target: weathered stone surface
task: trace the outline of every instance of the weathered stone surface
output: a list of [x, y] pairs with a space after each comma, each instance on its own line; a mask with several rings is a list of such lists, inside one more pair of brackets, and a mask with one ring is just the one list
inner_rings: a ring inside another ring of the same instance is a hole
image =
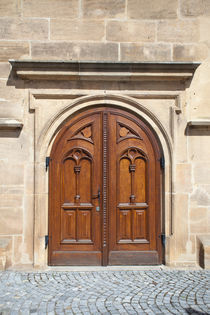
[[158, 41], [177, 42], [186, 42], [188, 43], [193, 42], [197, 42], [199, 39], [199, 26], [197, 21], [187, 20], [173, 20], [169, 21], [162, 21], [158, 23], [157, 36]]
[[70, 60], [78, 60], [79, 56], [80, 49], [79, 48], [79, 44], [76, 44], [68, 42], [39, 42], [32, 42], [31, 46], [31, 50], [32, 58], [34, 59], [47, 60], [57, 60], [61, 59]]
[[19, 209], [15, 207], [15, 202], [12, 207], [8, 207], [0, 208], [0, 214], [1, 218], [0, 223], [0, 234], [21, 234], [22, 232], [22, 209], [19, 208]]
[[146, 0], [148, 1], [140, 0], [128, 0], [127, 11], [128, 9], [128, 18], [139, 19], [167, 19], [176, 18], [177, 16], [178, 1], [176, 0]]
[[166, 44], [138, 44], [122, 43], [120, 46], [120, 50], [121, 60], [124, 61], [171, 61], [171, 46]]
[[191, 177], [191, 173], [192, 165], [190, 164], [181, 163], [176, 165], [176, 177], [175, 182], [176, 192], [181, 192], [185, 193], [193, 191], [192, 190]]
[[52, 59], [59, 60], [57, 59], [70, 60], [101, 60], [107, 61], [118, 60], [118, 45], [114, 43], [78, 43], [56, 42], [46, 43], [32, 43], [32, 48], [31, 50], [33, 58], [45, 60], [48, 59]]
[[23, 117], [23, 108], [18, 104], [14, 102], [6, 101], [0, 101], [0, 118], [9, 118], [22, 119]]
[[10, 66], [9, 62], [0, 62], [0, 78], [8, 78], [9, 74], [11, 70], [11, 66]]
[[204, 13], [204, 0], [183, 0], [179, 3], [181, 3], [181, 7], [180, 10], [182, 15], [187, 16], [198, 16]]
[[181, 3], [181, 8], [180, 8], [182, 16], [193, 17], [199, 16], [203, 15], [206, 16], [210, 15], [210, 1], [208, 0], [182, 0]]
[[1, 0], [0, 3], [0, 16], [16, 16], [20, 15], [21, 0]]
[[201, 61], [206, 59], [208, 55], [208, 48], [206, 45], [196, 44], [178, 44], [173, 46], [173, 60], [176, 61]]
[[82, 4], [83, 13], [83, 17], [88, 18], [123, 18], [125, 15], [125, 9], [126, 1], [124, 0], [114, 0], [116, 1], [110, 0], [84, 0]]
[[191, 233], [207, 233], [208, 231], [208, 218], [207, 216], [208, 212], [208, 208], [204, 207], [194, 207], [190, 209], [190, 229]]
[[0, 270], [4, 270], [11, 266], [12, 264], [12, 237], [10, 236], [2, 236], [4, 237], [0, 237]]
[[203, 163], [195, 163], [194, 170], [194, 182], [197, 184], [206, 184], [210, 183], [210, 163], [205, 162]]
[[203, 16], [200, 20], [200, 41], [204, 42], [209, 44], [209, 48], [210, 46], [210, 37], [209, 33], [210, 25], [210, 18], [203, 18]]
[[34, 195], [32, 194], [28, 194], [30, 195], [26, 195], [24, 199], [24, 209], [28, 209], [27, 210], [24, 214], [24, 218], [23, 233], [24, 237], [23, 242], [23, 247], [24, 259], [23, 263], [30, 264], [28, 263], [33, 263], [33, 236], [34, 236], [33, 232], [34, 232], [31, 226], [33, 226], [34, 218], [34, 213], [33, 209], [34, 203]]
[[13, 258], [13, 264], [16, 265], [20, 264], [21, 262], [21, 258], [23, 258], [23, 247], [22, 249], [23, 240], [22, 236], [14, 236], [14, 252], [16, 253]]
[[24, 186], [22, 185], [9, 185], [1, 186], [0, 184], [0, 194], [11, 194], [15, 195], [20, 194], [24, 194]]
[[174, 130], [177, 130], [174, 133], [176, 137], [176, 149], [174, 153], [177, 163], [187, 163], [188, 159], [187, 140], [188, 140], [187, 137], [185, 137], [183, 136], [185, 132], [187, 122], [185, 117], [184, 116], [184, 115], [177, 117], [175, 113], [174, 114]]
[[[0, 61], [8, 61], [8, 59], [27, 59], [29, 56], [29, 43], [27, 42], [6, 41], [5, 41], [0, 41]], [[1, 73], [0, 71], [0, 75], [1, 77]]]
[[0, 149], [1, 155], [0, 166], [0, 170], [2, 175], [0, 178], [0, 185], [23, 185], [23, 173], [24, 163], [29, 160], [33, 160], [33, 149], [30, 144], [31, 144], [31, 139], [28, 134], [24, 134], [24, 132], [22, 129], [21, 133], [17, 132], [8, 131], [8, 133], [2, 131], [1, 136]]
[[[0, 163], [0, 175], [1, 173], [0, 180], [0, 185], [22, 185], [24, 182], [24, 165], [18, 164], [10, 164], [10, 167], [8, 167], [8, 163], [4, 161], [1, 160]], [[3, 157], [3, 156], [4, 155], [0, 156]], [[3, 153], [2, 150], [1, 152]]]
[[136, 22], [132, 21], [110, 21], [107, 24], [106, 40], [125, 42], [142, 42], [140, 41], [146, 42], [150, 42], [155, 40], [155, 23], [151, 22], [139, 21]]
[[23, 16], [32, 17], [49, 17], [54, 18], [58, 17], [67, 18], [76, 18], [78, 17], [78, 13], [79, 1], [77, 0], [65, 1], [67, 0], [35, 0], [37, 1], [31, 0], [23, 0]]
[[1, 80], [0, 81], [0, 95], [1, 101], [3, 101], [7, 100], [17, 102], [17, 100], [19, 100], [23, 99], [23, 95], [24, 95], [23, 91], [15, 89], [15, 87], [13, 86], [8, 86], [7, 81], [8, 80], [3, 79]]
[[4, 194], [0, 196], [0, 208], [9, 207], [9, 208], [16, 207], [22, 207], [23, 205], [23, 196], [19, 194], [18, 195], [14, 195], [10, 194], [11, 195]]
[[175, 210], [174, 217], [175, 215], [174, 222], [174, 227], [176, 235], [176, 256], [178, 260], [180, 260], [182, 255], [186, 253], [186, 247], [188, 239], [188, 231], [189, 233], [188, 224], [188, 194], [184, 194], [180, 193], [174, 196], [174, 212]]
[[198, 206], [209, 206], [210, 204], [210, 193], [204, 188], [206, 187], [198, 187], [194, 189], [192, 195], [191, 193], [190, 201], [191, 199], [191, 204]]
[[48, 38], [48, 21], [43, 19], [34, 19], [24, 18], [26, 19], [21, 18], [17, 19], [7, 18], [0, 18], [0, 39], [27, 40], [43, 40]]
[[117, 61], [118, 59], [118, 48], [117, 44], [113, 43], [85, 43], [80, 45], [80, 60], [85, 60], [96, 61], [94, 60], [103, 61]]
[[193, 129], [189, 131], [190, 136], [189, 137], [189, 149], [188, 149], [191, 161], [198, 162], [202, 161], [205, 162], [209, 162], [209, 157], [210, 137], [210, 129], [209, 131], [207, 130], [205, 131], [201, 129], [200, 130]]
[[208, 0], [203, 0], [204, 2], [204, 16], [210, 16], [210, 1]]
[[91, 20], [77, 20], [57, 19], [52, 19], [51, 21], [50, 34], [50, 38], [53, 40], [92, 40], [94, 41], [101, 40], [104, 38], [105, 29], [105, 25], [103, 21]]
[[[210, 60], [210, 56], [207, 60], [200, 65], [195, 74], [193, 81], [192, 81], [190, 90], [191, 92], [191, 96], [189, 99], [190, 102], [188, 103], [191, 111], [191, 119], [195, 120], [200, 119], [209, 119], [210, 117], [209, 113], [210, 103], [210, 91], [209, 86]], [[198, 135], [201, 135], [201, 132], [205, 136], [209, 136], [209, 131], [200, 131], [200, 134], [197, 132], [199, 131], [190, 130], [190, 133], [198, 138]], [[209, 148], [209, 146], [205, 144], [205, 148], [201, 148], [205, 150]], [[202, 160], [203, 158], [205, 159], [206, 158], [202, 156]], [[203, 141], [201, 138], [201, 142]]]
[[[44, 217], [40, 212], [37, 216], [38, 232], [39, 237], [44, 237], [48, 228], [47, 229], [48, 221], [48, 216], [46, 212], [45, 213]], [[41, 207], [46, 208], [48, 205], [48, 195], [46, 194], [37, 194], [35, 197], [36, 207], [39, 208]], [[37, 240], [35, 241], [39, 241], [41, 240]]]

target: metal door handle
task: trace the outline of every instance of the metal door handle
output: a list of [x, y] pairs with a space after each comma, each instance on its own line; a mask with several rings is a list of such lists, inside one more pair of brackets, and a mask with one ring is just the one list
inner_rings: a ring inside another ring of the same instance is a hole
[[98, 190], [98, 194], [97, 195], [93, 195], [92, 199], [93, 198], [94, 199], [98, 199], [98, 203], [99, 205], [97, 206], [96, 207], [96, 211], [100, 211], [100, 188], [99, 186]]
[[98, 195], [99, 205], [100, 203], [100, 186], [98, 189]]

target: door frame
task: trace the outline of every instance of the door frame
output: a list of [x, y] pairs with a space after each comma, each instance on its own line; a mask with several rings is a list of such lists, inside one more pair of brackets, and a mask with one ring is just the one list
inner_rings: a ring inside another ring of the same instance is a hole
[[[98, 106], [118, 107], [131, 112], [136, 115], [147, 124], [155, 136], [159, 144], [160, 149], [163, 154], [165, 161], [165, 169], [162, 175], [161, 196], [161, 230], [165, 233], [168, 238], [172, 235], [172, 213], [173, 195], [171, 191], [173, 172], [172, 150], [173, 152], [172, 139], [161, 123], [156, 115], [149, 110], [138, 101], [130, 97], [118, 95], [95, 95], [93, 96], [89, 96], [81, 97], [69, 104], [68, 106], [57, 112], [55, 116], [50, 118], [40, 134], [39, 134], [35, 140], [35, 197], [34, 226], [34, 266], [39, 268], [42, 267], [47, 267], [48, 252], [44, 247], [45, 237], [48, 233], [48, 174], [45, 170], [45, 158], [50, 155], [52, 144], [58, 133], [66, 121], [79, 112], [97, 105]], [[170, 263], [170, 242], [167, 242], [164, 255], [163, 256], [166, 263]], [[38, 110], [36, 119], [38, 119]]]

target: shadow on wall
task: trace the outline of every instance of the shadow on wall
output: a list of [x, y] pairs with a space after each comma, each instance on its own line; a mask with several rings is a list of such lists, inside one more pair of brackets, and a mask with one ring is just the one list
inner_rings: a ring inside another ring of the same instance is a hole
[[185, 130], [185, 135], [188, 136], [196, 136], [200, 137], [205, 136], [210, 136], [210, 127], [208, 126], [201, 126], [197, 127], [199, 126], [194, 127], [190, 126], [191, 127], [187, 126]]
[[204, 257], [204, 249], [203, 244], [201, 244], [199, 250], [199, 263], [200, 267], [204, 269], [205, 268]]
[[18, 129], [16, 130], [0, 130], [0, 138], [18, 138], [20, 136], [21, 130], [22, 129]]

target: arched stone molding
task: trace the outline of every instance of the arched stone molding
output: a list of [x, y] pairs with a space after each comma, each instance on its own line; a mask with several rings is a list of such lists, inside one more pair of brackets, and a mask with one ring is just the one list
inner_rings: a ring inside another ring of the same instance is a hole
[[173, 208], [172, 210], [173, 202], [172, 182], [173, 174], [173, 142], [170, 136], [156, 115], [155, 115], [137, 100], [131, 97], [119, 95], [106, 94], [101, 95], [87, 96], [78, 98], [70, 103], [59, 111], [52, 117], [48, 121], [40, 133], [36, 135], [35, 146], [35, 205], [34, 248], [34, 266], [46, 268], [47, 264], [47, 251], [44, 247], [44, 238], [48, 233], [48, 174], [45, 170], [45, 158], [50, 155], [52, 145], [55, 138], [65, 122], [70, 119], [73, 114], [86, 108], [90, 108], [93, 106], [117, 106], [130, 111], [148, 124], [155, 134], [158, 140], [165, 159], [165, 169], [163, 173], [162, 214], [162, 229], [165, 233], [167, 239], [165, 251], [165, 259], [166, 263], [170, 263], [170, 243], [169, 241], [173, 231], [172, 226]]

